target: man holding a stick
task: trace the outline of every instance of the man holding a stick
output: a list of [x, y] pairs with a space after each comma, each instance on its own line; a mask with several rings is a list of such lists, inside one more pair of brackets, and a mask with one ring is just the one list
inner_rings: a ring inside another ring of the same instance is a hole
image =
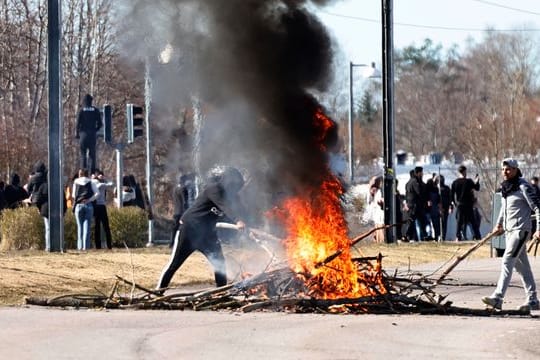
[[179, 222], [179, 229], [177, 230], [170, 260], [164, 268], [157, 285], [156, 290], [162, 293], [169, 284], [174, 274], [194, 251], [199, 251], [206, 257], [213, 267], [216, 285], [219, 287], [227, 285], [225, 258], [216, 231], [216, 223], [226, 221], [235, 223], [235, 228], [242, 231], [245, 227], [245, 223], [236, 216], [239, 200], [238, 193], [244, 185], [244, 180], [242, 175], [235, 167], [217, 166], [211, 172], [205, 188], [192, 205], [183, 214]]
[[504, 297], [510, 282], [514, 267], [521, 276], [526, 294], [526, 302], [518, 309], [523, 311], [540, 309], [540, 305], [537, 296], [535, 282], [528, 258], [525, 244], [530, 235], [531, 229], [531, 209], [534, 213], [537, 229], [532, 238], [540, 238], [540, 200], [535, 194], [530, 184], [522, 178], [522, 174], [515, 159], [507, 158], [502, 161], [502, 174], [504, 180], [501, 184], [502, 203], [498, 219], [492, 233], [498, 235], [505, 233], [506, 248], [502, 260], [501, 270], [497, 285], [492, 295], [481, 299], [485, 304], [496, 309], [501, 309]]

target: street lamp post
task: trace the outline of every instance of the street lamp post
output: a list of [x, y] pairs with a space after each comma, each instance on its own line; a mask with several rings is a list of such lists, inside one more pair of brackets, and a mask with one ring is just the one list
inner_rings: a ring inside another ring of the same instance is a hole
[[[383, 45], [382, 52], [383, 64], [382, 68], [383, 88], [383, 137], [384, 179], [383, 189], [384, 205], [384, 221], [386, 225], [396, 224], [395, 182], [394, 165], [393, 161], [394, 157], [394, 102], [393, 41], [393, 0], [382, 0], [382, 39]], [[395, 236], [395, 227], [390, 227], [386, 229], [385, 238], [385, 242], [390, 243], [394, 242]]]
[[354, 181], [354, 150], [353, 148], [354, 144], [353, 121], [354, 108], [353, 95], [353, 71], [354, 67], [371, 67], [369, 74], [365, 73], [365, 77], [375, 78], [381, 76], [377, 69], [376, 70], [374, 61], [371, 65], [363, 64], [355, 64], [352, 62], [350, 62], [349, 73], [349, 108], [348, 129], [348, 133], [349, 137], [348, 142], [348, 153], [349, 175], [349, 179], [351, 186]]

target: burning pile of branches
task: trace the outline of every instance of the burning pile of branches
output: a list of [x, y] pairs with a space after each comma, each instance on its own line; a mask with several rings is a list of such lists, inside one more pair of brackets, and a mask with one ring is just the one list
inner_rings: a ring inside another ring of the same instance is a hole
[[[160, 292], [145, 288], [118, 275], [109, 295], [92, 295], [80, 294], [64, 295], [53, 298], [27, 297], [26, 304], [59, 307], [122, 309], [157, 309], [180, 310], [222, 310], [246, 312], [259, 311], [280, 311], [300, 313], [407, 314], [434, 314], [449, 315], [453, 314], [487, 316], [496, 314], [491, 310], [456, 307], [442, 295], [437, 294], [434, 290], [457, 264], [474, 250], [469, 250], [450, 265], [439, 278], [434, 279], [420, 274], [395, 272], [391, 275], [382, 270], [382, 256], [352, 258], [359, 286], [368, 290], [364, 296], [350, 297], [322, 296], [321, 278], [307, 273], [295, 272], [288, 267], [270, 269], [246, 279], [222, 287], [187, 293], [175, 292], [171, 289], [165, 295]], [[342, 251], [338, 251], [315, 265], [316, 268], [332, 267], [332, 263]], [[497, 315], [529, 315], [526, 312], [515, 310], [496, 311]], [[375, 228], [353, 239], [358, 242], [380, 228]], [[130, 295], [121, 295], [119, 289], [126, 284], [130, 289]], [[473, 247], [475, 249], [490, 239], [489, 235]]]

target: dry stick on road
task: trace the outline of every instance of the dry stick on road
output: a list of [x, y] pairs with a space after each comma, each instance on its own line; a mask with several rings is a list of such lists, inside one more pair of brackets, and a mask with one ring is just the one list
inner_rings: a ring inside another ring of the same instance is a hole
[[448, 274], [463, 260], [466, 258], [473, 252], [483, 245], [493, 237], [500, 234], [493, 232], [489, 232], [485, 237], [480, 240], [473, 246], [463, 254], [459, 256], [457, 256], [455, 260], [441, 275], [435, 282], [434, 285], [438, 285], [441, 281], [445, 279]]

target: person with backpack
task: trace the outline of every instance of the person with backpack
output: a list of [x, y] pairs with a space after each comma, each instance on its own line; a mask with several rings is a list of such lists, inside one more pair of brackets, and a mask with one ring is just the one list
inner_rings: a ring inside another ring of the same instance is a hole
[[525, 244], [530, 237], [531, 227], [531, 209], [534, 213], [537, 225], [533, 238], [540, 238], [540, 199], [536, 196], [532, 187], [522, 176], [517, 160], [510, 158], [502, 160], [502, 174], [504, 180], [501, 185], [501, 206], [498, 218], [493, 231], [495, 235], [505, 234], [506, 247], [502, 259], [501, 270], [496, 288], [490, 296], [482, 297], [482, 302], [495, 309], [501, 309], [505, 295], [511, 279], [514, 267], [521, 277], [526, 296], [526, 302], [518, 308], [523, 311], [540, 309], [540, 304], [537, 297], [536, 285], [529, 261]]
[[79, 169], [78, 173], [78, 177], [74, 180], [72, 189], [74, 210], [77, 226], [77, 250], [88, 250], [90, 247], [90, 242], [91, 224], [94, 210], [93, 207], [93, 203], [100, 195], [95, 183], [88, 177], [89, 173], [87, 169]]

